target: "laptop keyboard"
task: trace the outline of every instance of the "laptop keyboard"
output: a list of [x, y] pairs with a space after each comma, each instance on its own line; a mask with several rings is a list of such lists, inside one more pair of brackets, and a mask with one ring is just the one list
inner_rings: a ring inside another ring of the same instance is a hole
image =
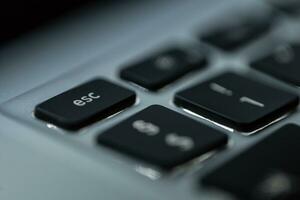
[[[230, 147], [231, 134], [243, 133], [248, 136], [268, 128], [285, 117], [290, 117], [297, 109], [299, 98], [297, 94], [292, 92], [291, 86], [300, 86], [300, 71], [298, 57], [300, 48], [297, 44], [279, 46], [269, 54], [251, 63], [252, 70], [284, 85], [282, 88], [273, 85], [268, 82], [253, 78], [241, 73], [226, 71], [218, 72], [214, 76], [199, 80], [185, 88], [173, 90], [166, 100], [172, 105], [174, 109], [167, 108], [153, 98], [147, 107], [137, 111], [117, 123], [105, 127], [104, 131], [97, 131], [97, 136], [93, 138], [98, 150], [102, 148], [139, 162], [148, 167], [159, 170], [163, 173], [168, 174], [202, 156], [212, 153], [217, 157]], [[75, 134], [98, 123], [105, 124], [109, 122], [111, 117], [131, 110], [136, 104], [141, 103], [139, 97], [141, 93], [153, 97], [163, 95], [174, 82], [181, 83], [189, 78], [188, 74], [192, 74], [204, 71], [209, 65], [210, 51], [202, 48], [202, 44], [198, 43], [199, 48], [168, 47], [134, 59], [134, 61], [120, 67], [118, 77], [114, 80], [98, 78], [70, 87], [64, 91], [42, 101], [35, 105], [34, 114], [36, 123], [51, 125], [68, 133]], [[201, 186], [224, 191], [241, 200], [291, 200], [300, 199], [300, 162], [296, 155], [299, 150], [299, 136], [300, 126], [286, 125], [275, 131], [256, 144], [251, 146], [241, 154], [222, 164], [200, 179]], [[215, 47], [229, 53], [246, 46], [272, 30], [273, 26], [281, 12], [277, 10], [262, 18], [242, 18], [236, 23], [225, 25], [221, 28], [196, 36], [195, 41], [199, 39], [209, 47]], [[201, 123], [200, 118], [204, 119], [206, 123]], [[233, 131], [228, 133], [227, 128]]]

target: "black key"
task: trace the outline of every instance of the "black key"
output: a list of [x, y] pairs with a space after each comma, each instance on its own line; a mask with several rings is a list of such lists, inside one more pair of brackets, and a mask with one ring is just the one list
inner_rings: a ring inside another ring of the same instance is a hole
[[204, 177], [202, 181], [204, 185], [214, 187], [230, 193], [242, 200], [296, 200], [300, 199], [300, 158], [298, 154], [300, 151], [300, 127], [295, 125], [286, 125], [269, 136], [243, 153], [239, 155]]
[[265, 33], [271, 28], [273, 20], [274, 14], [263, 16], [259, 18], [254, 17], [242, 19], [238, 21], [233, 21], [232, 23], [228, 23], [222, 24], [204, 34], [200, 36], [200, 39], [207, 43], [222, 49], [223, 50], [230, 51], [235, 50], [239, 48], [256, 39]]
[[300, 4], [299, 0], [265, 0], [269, 3], [275, 7], [285, 12], [293, 15], [294, 14], [298, 14], [300, 11]]
[[252, 62], [252, 67], [265, 73], [292, 84], [299, 86], [300, 86], [300, 46], [278, 46], [280, 47], [276, 48], [272, 54], [260, 60], [253, 63]]
[[158, 166], [164, 169], [170, 169], [176, 166], [203, 154], [227, 144], [227, 136], [215, 130], [201, 124], [180, 114], [158, 105], [153, 105], [138, 113], [98, 136], [98, 143], [106, 145], [112, 148], [138, 158]]
[[204, 67], [206, 60], [203, 54], [194, 50], [183, 50], [176, 48], [170, 49], [156, 54], [145, 59], [122, 70], [120, 76], [124, 79], [128, 80], [150, 90], [157, 90], [172, 82], [191, 71]]
[[220, 123], [244, 132], [251, 132], [269, 123], [295, 108], [298, 103], [298, 96], [266, 85], [238, 75], [231, 73], [225, 73], [203, 83], [198, 84], [190, 88], [177, 93], [175, 99], [175, 103], [180, 106]]
[[136, 96], [135, 93], [122, 87], [101, 79], [96, 79], [69, 90], [42, 103], [37, 106], [35, 110], [35, 116], [38, 118], [63, 128], [73, 130], [77, 130], [98, 120], [100, 120], [120, 111], [135, 103]]

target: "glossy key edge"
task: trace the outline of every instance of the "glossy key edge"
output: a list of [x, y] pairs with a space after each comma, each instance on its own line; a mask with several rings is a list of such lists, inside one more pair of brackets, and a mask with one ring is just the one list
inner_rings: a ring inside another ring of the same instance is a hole
[[[246, 133], [252, 133], [265, 127], [271, 124], [281, 118], [297, 109], [297, 107], [299, 103], [299, 97], [296, 95], [292, 93], [288, 92], [289, 94], [294, 96], [294, 99], [290, 103], [276, 111], [269, 114], [258, 120], [251, 123], [237, 123], [227, 118], [217, 114], [204, 107], [197, 104], [189, 101], [184, 98], [179, 94], [187, 89], [194, 87], [196, 85], [194, 85], [176, 93], [174, 98], [173, 100], [174, 104], [183, 109], [184, 109], [208, 119], [208, 120], [229, 128]], [[288, 91], [284, 91], [282, 92], [286, 92]]]

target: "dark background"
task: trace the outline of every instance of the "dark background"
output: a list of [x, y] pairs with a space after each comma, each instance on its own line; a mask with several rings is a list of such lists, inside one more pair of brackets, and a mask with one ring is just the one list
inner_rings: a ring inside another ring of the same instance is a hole
[[88, 4], [98, 3], [104, 6], [118, 2], [115, 0], [2, 0], [0, 4], [0, 22], [1, 26], [0, 37], [0, 43], [7, 42], [14, 38], [19, 36], [24, 33], [32, 30], [38, 26], [43, 25], [50, 22], [75, 9], [79, 9], [79, 8]]

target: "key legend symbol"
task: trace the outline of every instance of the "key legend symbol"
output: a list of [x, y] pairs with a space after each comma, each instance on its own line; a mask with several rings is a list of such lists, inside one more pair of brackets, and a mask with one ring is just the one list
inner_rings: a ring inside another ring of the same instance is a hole
[[128, 155], [155, 165], [164, 170], [170, 170], [197, 157], [222, 147], [227, 144], [229, 138], [225, 134], [202, 124], [181, 114], [159, 105], [152, 105], [139, 112], [104, 132], [100, 133], [97, 139], [97, 143]]

